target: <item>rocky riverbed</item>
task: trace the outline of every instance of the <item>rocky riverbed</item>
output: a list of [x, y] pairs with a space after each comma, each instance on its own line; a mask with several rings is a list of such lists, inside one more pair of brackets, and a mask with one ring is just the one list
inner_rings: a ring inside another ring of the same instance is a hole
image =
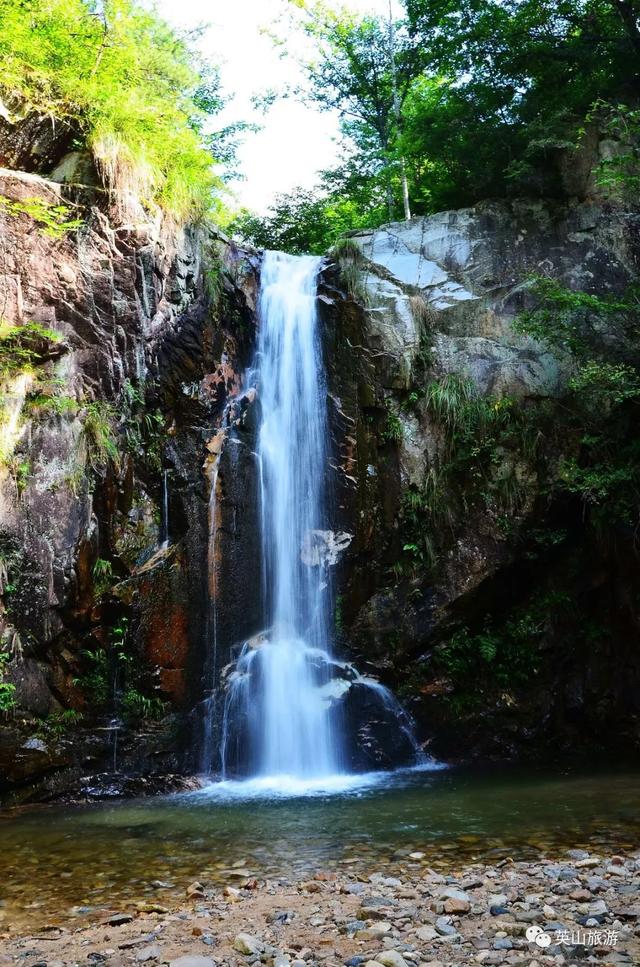
[[98, 922], [78, 927], [77, 922], [43, 927], [30, 934], [15, 935], [5, 920], [0, 937], [0, 964], [19, 964], [23, 967], [66, 967], [85, 963], [114, 966], [145, 963], [181, 967], [214, 967], [218, 965], [255, 965], [303, 967], [342, 965], [349, 967], [444, 967], [478, 963], [494, 967], [591, 962], [603, 964], [640, 964], [640, 850], [606, 855], [572, 849], [559, 858], [518, 861], [507, 858], [491, 863], [469, 863], [442, 873], [432, 868], [426, 855], [418, 851], [380, 870], [349, 872], [319, 871], [301, 882], [236, 877], [237, 886], [214, 888], [204, 881], [185, 884], [185, 900], [177, 910], [148, 900], [103, 914]]

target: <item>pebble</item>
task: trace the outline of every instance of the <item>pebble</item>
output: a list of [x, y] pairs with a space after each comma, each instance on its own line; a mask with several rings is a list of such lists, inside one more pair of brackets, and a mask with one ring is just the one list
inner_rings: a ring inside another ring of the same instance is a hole
[[469, 911], [471, 906], [469, 901], [453, 897], [448, 899], [444, 903], [444, 909], [446, 913], [465, 913]]
[[133, 914], [125, 913], [117, 913], [106, 918], [104, 922], [111, 926], [120, 926], [132, 922], [134, 918]]
[[471, 903], [471, 898], [468, 894], [461, 890], [453, 887], [450, 887], [439, 891], [439, 898], [445, 900], [445, 908], [446, 912], [454, 913], [461, 912], [466, 912], [470, 909]]
[[434, 927], [427, 925], [421, 927], [416, 930], [416, 935], [418, 939], [424, 942], [428, 942], [434, 940], [439, 936], [438, 931]]
[[487, 898], [487, 902], [490, 908], [493, 906], [497, 906], [499, 907], [506, 906], [508, 899], [507, 894], [501, 893], [503, 894], [490, 894]]
[[374, 940], [382, 938], [386, 934], [393, 928], [390, 922], [381, 921], [380, 922], [373, 924], [362, 929], [357, 930], [355, 934], [356, 939], [361, 939], [365, 940], [370, 939]]
[[591, 915], [603, 915], [608, 913], [608, 908], [606, 903], [604, 900], [600, 899], [589, 904], [588, 913]]
[[291, 923], [295, 916], [295, 912], [288, 910], [284, 910], [280, 911], [275, 911], [267, 915], [267, 922], [279, 924], [281, 925]]
[[376, 955], [375, 960], [378, 964], [382, 964], [385, 967], [407, 967], [407, 963], [403, 956], [396, 950], [386, 950]]
[[454, 936], [458, 931], [451, 925], [449, 918], [439, 917], [435, 923], [435, 928], [441, 936]]
[[143, 948], [136, 953], [135, 957], [136, 961], [140, 963], [158, 959], [162, 953], [161, 948], [155, 944]]
[[[218, 967], [233, 962], [250, 967], [426, 967], [555, 967], [562, 957], [578, 957], [573, 949], [553, 945], [541, 952], [524, 937], [528, 925], [536, 923], [549, 932], [597, 926], [618, 931], [617, 947], [598, 951], [600, 962], [615, 967], [639, 963], [635, 918], [640, 917], [637, 898], [640, 864], [635, 854], [618, 863], [616, 857], [570, 856], [564, 863], [544, 861], [477, 863], [457, 868], [445, 877], [431, 869], [411, 867], [404, 852], [389, 869], [394, 875], [373, 874], [370, 880], [356, 880], [352, 871], [338, 875], [324, 874], [306, 885], [315, 884], [320, 895], [303, 894], [295, 880], [260, 880], [259, 894], [224, 886], [209, 887], [210, 869], [201, 870], [206, 887], [194, 880], [194, 901], [167, 915], [150, 900], [132, 901], [131, 912], [103, 913], [99, 925], [69, 932], [69, 963], [84, 963], [91, 967], [123, 967], [125, 961], [150, 967], [169, 962], [174, 967]], [[11, 962], [0, 959], [0, 966], [18, 961], [55, 967], [45, 942], [59, 939], [43, 929], [43, 935], [10, 942], [17, 954]], [[214, 960], [194, 954], [204, 946], [215, 947]], [[594, 860], [598, 867], [586, 866], [581, 874], [575, 866], [586, 859]], [[625, 872], [625, 877], [611, 874], [612, 867]], [[133, 926], [108, 932], [134, 920]], [[106, 947], [110, 939], [117, 951]], [[181, 948], [186, 956], [176, 957]]]
[[355, 895], [359, 896], [366, 892], [367, 888], [366, 884], [358, 882], [353, 883], [347, 883], [341, 887], [341, 892], [347, 894]]
[[169, 967], [215, 967], [213, 960], [211, 958], [197, 955], [186, 955], [169, 961]]
[[513, 942], [508, 937], [499, 938], [494, 941], [493, 946], [495, 950], [508, 950], [513, 948]]
[[186, 896], [189, 898], [200, 897], [204, 897], [204, 887], [199, 881], [195, 881], [186, 888]]
[[247, 933], [240, 933], [235, 938], [233, 945], [234, 949], [240, 953], [246, 955], [253, 955], [263, 953], [265, 945], [257, 938]]

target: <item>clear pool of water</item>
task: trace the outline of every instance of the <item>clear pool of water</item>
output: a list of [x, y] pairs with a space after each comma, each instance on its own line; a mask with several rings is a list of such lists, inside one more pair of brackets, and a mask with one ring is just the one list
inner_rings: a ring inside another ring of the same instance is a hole
[[321, 783], [301, 794], [294, 781], [278, 793], [266, 782], [216, 784], [194, 793], [81, 807], [59, 806], [37, 807], [0, 813], [0, 914], [2, 927], [35, 926], [72, 917], [89, 918], [148, 899], [169, 906], [184, 899], [186, 886], [195, 879], [207, 884], [240, 884], [249, 876], [296, 879], [323, 869], [402, 870], [414, 850], [426, 853], [422, 862], [440, 870], [466, 861], [560, 854], [571, 848], [622, 849], [638, 846], [640, 787], [640, 771], [582, 769], [573, 772], [432, 770], [398, 773]]

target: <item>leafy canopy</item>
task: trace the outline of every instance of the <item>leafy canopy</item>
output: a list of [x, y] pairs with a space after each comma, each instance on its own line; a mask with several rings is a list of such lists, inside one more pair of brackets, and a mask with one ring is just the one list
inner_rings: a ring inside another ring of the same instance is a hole
[[[297, 29], [308, 38], [311, 53], [302, 64], [306, 84], [296, 93], [310, 103], [339, 112], [348, 161], [320, 177], [321, 193], [330, 185], [331, 205], [351, 214], [350, 228], [380, 224], [382, 200], [388, 221], [402, 216], [402, 181], [406, 178], [411, 212], [421, 214], [473, 204], [482, 198], [509, 195], [560, 195], [572, 189], [566, 180], [588, 139], [590, 122], [631, 148], [601, 163], [597, 181], [611, 189], [636, 189], [640, 183], [639, 143], [640, 119], [637, 102], [640, 73], [640, 0], [404, 0], [405, 16], [390, 22], [387, 16], [362, 15], [315, 0], [290, 0]], [[262, 222], [261, 233], [278, 243], [278, 222], [270, 216]], [[303, 216], [309, 199], [293, 193], [285, 203], [291, 212], [298, 202]], [[317, 243], [317, 232], [307, 237], [298, 232], [298, 247], [311, 250]]]
[[223, 107], [217, 72], [200, 63], [187, 38], [179, 35], [155, 14], [132, 0], [0, 0], [0, 94], [5, 110], [14, 120], [32, 111], [69, 125], [78, 146], [88, 147], [106, 184], [113, 189], [136, 192], [146, 203], [156, 202], [183, 218], [208, 209], [219, 182], [212, 170], [211, 146], [215, 146], [215, 136], [205, 134], [206, 119]]

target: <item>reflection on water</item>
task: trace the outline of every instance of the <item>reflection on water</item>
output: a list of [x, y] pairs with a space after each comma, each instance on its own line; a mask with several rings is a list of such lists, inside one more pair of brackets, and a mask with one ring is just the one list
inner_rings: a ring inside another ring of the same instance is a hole
[[206, 883], [240, 883], [249, 875], [296, 878], [321, 869], [366, 867], [371, 870], [407, 865], [409, 852], [421, 850], [429, 866], [442, 867], [477, 858], [526, 857], [578, 847], [631, 848], [637, 844], [640, 775], [629, 771], [603, 774], [549, 775], [518, 772], [482, 774], [457, 771], [431, 771], [379, 776], [371, 783], [365, 776], [345, 792], [328, 793], [319, 788], [311, 796], [272, 796], [251, 784], [223, 784], [193, 793], [156, 799], [86, 807], [43, 807], [0, 815], [0, 852], [3, 874], [0, 886], [0, 915], [3, 926], [36, 925], [151, 900], [168, 906], [184, 898], [185, 888], [194, 878]]

